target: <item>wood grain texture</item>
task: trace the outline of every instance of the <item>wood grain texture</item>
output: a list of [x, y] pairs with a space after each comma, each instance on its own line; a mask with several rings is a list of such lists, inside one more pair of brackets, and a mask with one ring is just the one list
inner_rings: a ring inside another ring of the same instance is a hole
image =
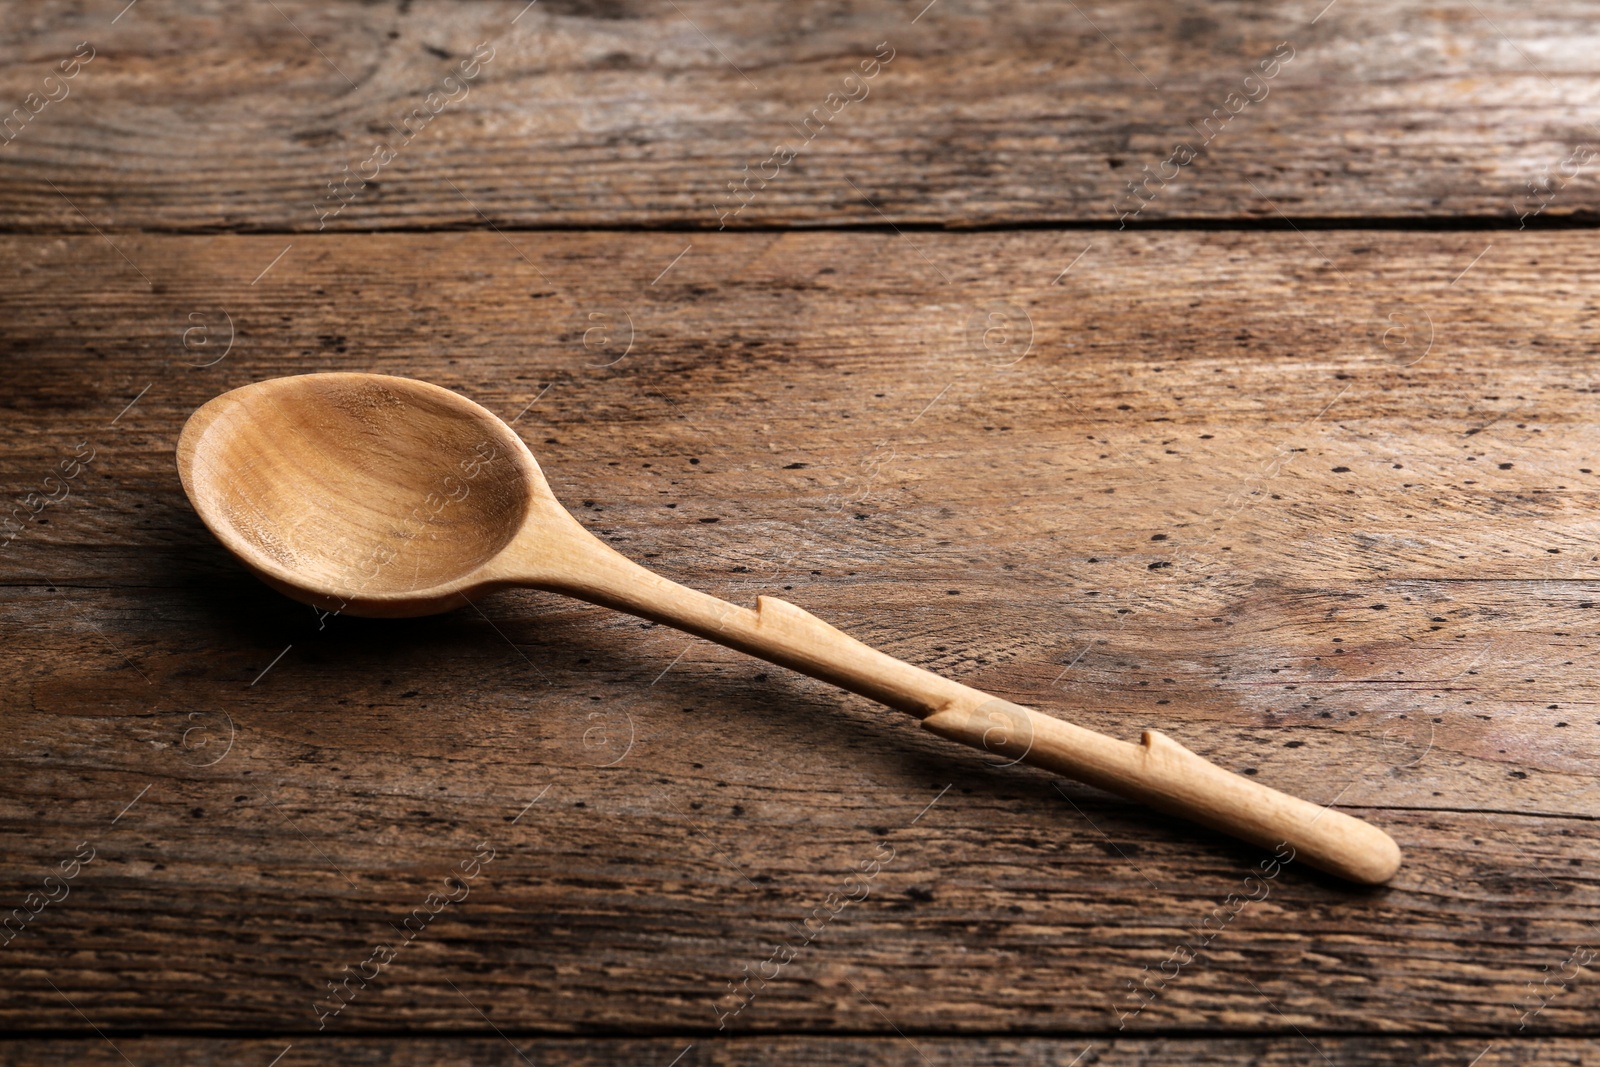
[[[12, 357], [0, 485], [19, 502], [85, 442], [94, 455], [0, 553], [6, 729], [0, 809], [6, 906], [16, 908], [87, 841], [95, 858], [4, 948], [8, 1028], [229, 1028], [314, 1033], [330, 981], [390, 943], [397, 954], [326, 1023], [332, 1034], [501, 1027], [525, 1036], [591, 1033], [839, 1032], [836, 1060], [854, 1057], [848, 1033], [1101, 1035], [1154, 1033], [1411, 1034], [1382, 1054], [1399, 1063], [1432, 1034], [1476, 1034], [1567, 1063], [1588, 1055], [1599, 986], [1577, 953], [1594, 948], [1597, 913], [1595, 630], [1594, 270], [1583, 234], [1486, 235], [1320, 232], [717, 235], [673, 235], [485, 233], [295, 237], [112, 236], [0, 239], [0, 337]], [[322, 618], [255, 583], [210, 539], [181, 496], [171, 450], [187, 413], [226, 387], [325, 368], [424, 376], [517, 420], [557, 493], [592, 531], [671, 577], [743, 603], [772, 591], [909, 661], [1120, 737], [1154, 726], [1222, 765], [1367, 817], [1396, 836], [1408, 860], [1392, 887], [1364, 894], [1296, 868], [1251, 884], [1262, 855], [1025, 767], [996, 768], [852, 697], [653, 626], [539, 593], [501, 593], [476, 610], [409, 622]], [[1221, 1063], [1311, 1055], [1309, 1049], [1198, 1043]], [[752, 999], [729, 988], [787, 945], [796, 953]], [[833, 913], [826, 901], [877, 859], [866, 897]], [[1178, 970], [1136, 1015], [1127, 988], [1163, 971]], [[467, 884], [462, 870], [484, 840], [496, 851]]]
[[[0, 216], [10, 230], [278, 230], [608, 226], [751, 227], [910, 224], [959, 227], [1064, 221], [1320, 218], [1593, 218], [1600, 201], [1594, 177], [1600, 41], [1588, 6], [1405, 2], [1273, 3], [1243, 9], [1223, 2], [1013, 3], [906, 3], [744, 4], [610, 0], [525, 3], [328, 3], [294, 0], [240, 7], [214, 0], [139, 5], [114, 22], [104, 6], [6, 2], [0, 49], [17, 59], [0, 72], [0, 113], [20, 106], [83, 41], [95, 56], [0, 148]], [[482, 41], [494, 52], [463, 88], [443, 85]], [[867, 81], [845, 81], [884, 44], [893, 58]], [[437, 90], [456, 102], [426, 104]]]
[[1463, 1039], [1319, 1036], [1313, 1043], [1297, 1035], [1248, 1039], [1136, 1038], [952, 1038], [913, 1034], [883, 1038], [733, 1037], [710, 1039], [559, 1039], [494, 1036], [462, 1038], [412, 1037], [331, 1038], [296, 1035], [275, 1039], [234, 1040], [118, 1037], [112, 1041], [34, 1040], [0, 1043], [0, 1065], [20, 1067], [67, 1062], [92, 1067], [115, 1065], [158, 1063], [194, 1067], [268, 1062], [281, 1053], [280, 1067], [336, 1062], [371, 1067], [514, 1067], [530, 1063], [577, 1067], [723, 1067], [772, 1064], [829, 1067], [868, 1063], [899, 1067], [1077, 1067], [1164, 1067], [1174, 1064], [1298, 1067], [1312, 1061], [1343, 1067], [1461, 1067], [1476, 1058], [1484, 1066], [1573, 1067], [1597, 1062], [1594, 1043], [1569, 1039]]

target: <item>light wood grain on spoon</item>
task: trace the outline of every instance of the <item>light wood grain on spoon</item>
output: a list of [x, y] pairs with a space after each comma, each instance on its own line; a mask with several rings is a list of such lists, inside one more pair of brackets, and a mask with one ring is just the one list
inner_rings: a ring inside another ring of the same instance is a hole
[[1376, 885], [1394, 876], [1401, 852], [1387, 833], [1351, 816], [1292, 797], [1217, 767], [1156, 731], [1145, 731], [1139, 744], [1114, 739], [1006, 701], [878, 652], [786, 601], [760, 596], [755, 609], [740, 607], [672, 582], [622, 556], [588, 532], [554, 497], [526, 444], [496, 416], [466, 398], [428, 383], [382, 375], [335, 373], [280, 378], [249, 385], [216, 398], [194, 413], [179, 439], [178, 464], [183, 484], [200, 517], [224, 545], [270, 585], [304, 602], [354, 615], [400, 617], [443, 612], [494, 589], [518, 586], [551, 590], [663, 623], [818, 678], [918, 717], [926, 729], [949, 739], [1071, 776], [1262, 846], [1290, 845], [1301, 860], [1347, 879]]

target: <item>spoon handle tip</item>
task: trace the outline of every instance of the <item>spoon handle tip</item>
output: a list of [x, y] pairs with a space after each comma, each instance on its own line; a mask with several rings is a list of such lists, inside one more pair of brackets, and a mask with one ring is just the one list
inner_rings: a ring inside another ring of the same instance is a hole
[[976, 708], [950, 707], [924, 719], [922, 726], [940, 736], [1071, 777], [1266, 848], [1290, 848], [1290, 855], [1314, 867], [1360, 884], [1381, 884], [1391, 879], [1401, 864], [1401, 852], [1391, 837], [1373, 825], [1331, 808], [1299, 799], [1217, 766], [1157, 730], [1146, 730], [1137, 744], [1121, 741], [1006, 701], [992, 699]]

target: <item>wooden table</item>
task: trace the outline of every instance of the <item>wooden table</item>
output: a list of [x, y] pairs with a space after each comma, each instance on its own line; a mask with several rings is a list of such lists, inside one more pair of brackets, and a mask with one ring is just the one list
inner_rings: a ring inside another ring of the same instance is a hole
[[[0, 161], [0, 339], [4, 340], [3, 767], [3, 1064], [159, 1064], [1456, 1064], [1600, 1063], [1600, 724], [1593, 670], [1600, 636], [1596, 111], [1600, 33], [1590, 6], [1435, 3], [772, 3], [614, 1], [5, 3]], [[900, 657], [1120, 737], [1154, 726], [1220, 764], [1379, 823], [1407, 853], [1393, 885], [1363, 892], [1292, 864], [1263, 879], [1264, 854], [1081, 786], [950, 746], [865, 701], [665, 629], [541, 593], [498, 594], [453, 615], [396, 623], [320, 617], [255, 583], [205, 532], [179, 489], [172, 448], [187, 413], [220, 391], [270, 376], [338, 368], [415, 375], [461, 391], [517, 423], [562, 500], [614, 545], [676, 579], [743, 603], [773, 591]]]

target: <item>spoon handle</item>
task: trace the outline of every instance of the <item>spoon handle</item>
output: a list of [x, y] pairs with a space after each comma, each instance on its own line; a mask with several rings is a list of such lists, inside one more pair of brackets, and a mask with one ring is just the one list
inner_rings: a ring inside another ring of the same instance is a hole
[[582, 568], [567, 568], [568, 579], [543, 579], [530, 583], [657, 621], [831, 683], [917, 716], [928, 731], [1016, 762], [1026, 762], [1136, 800], [1263, 847], [1286, 845], [1305, 863], [1358, 883], [1381, 884], [1392, 878], [1402, 860], [1399, 848], [1386, 833], [1360, 819], [1301, 800], [1220, 768], [1155, 730], [1144, 730], [1140, 744], [1124, 742], [1004, 700], [878, 652], [796, 606], [776, 598], [760, 596], [753, 611], [671, 582], [596, 541]]

